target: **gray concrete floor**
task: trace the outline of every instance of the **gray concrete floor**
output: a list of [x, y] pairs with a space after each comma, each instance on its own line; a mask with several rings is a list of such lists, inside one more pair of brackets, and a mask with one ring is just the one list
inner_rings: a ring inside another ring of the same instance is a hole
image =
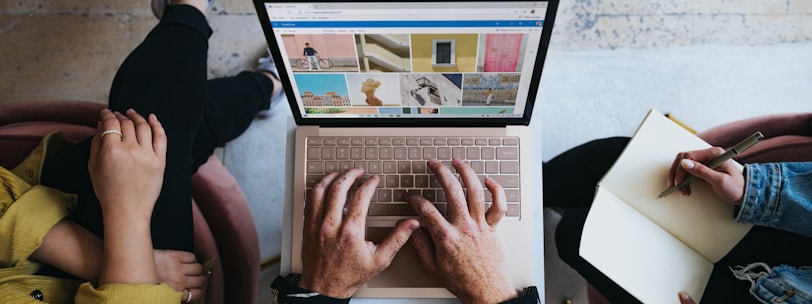
[[[546, 160], [582, 142], [606, 136], [631, 135], [648, 109], [652, 107], [663, 113], [672, 113], [698, 131], [730, 121], [771, 113], [812, 111], [812, 81], [810, 47], [812, 6], [805, 0], [766, 2], [715, 0], [692, 2], [672, 0], [621, 0], [587, 1], [562, 0], [544, 73], [537, 106], [542, 108], [542, 158]], [[72, 0], [52, 1], [0, 0], [0, 68], [0, 103], [48, 99], [74, 99], [106, 102], [110, 82], [120, 63], [157, 22], [150, 12], [149, 1], [111, 0]], [[242, 186], [251, 204], [261, 241], [261, 257], [266, 258], [279, 254], [281, 185], [278, 174], [284, 154], [277, 142], [283, 125], [290, 115], [282, 102], [268, 117], [257, 120], [242, 137], [228, 144], [219, 154]], [[210, 41], [209, 77], [227, 76], [254, 67], [256, 59], [264, 53], [265, 43], [251, 0], [218, 0], [207, 15], [215, 32]], [[576, 303], [585, 303], [583, 282], [556, 259], [552, 247], [546, 247], [544, 260], [547, 271], [546, 301], [555, 304], [569, 297]], [[549, 243], [555, 216], [545, 211], [545, 245]], [[269, 281], [260, 283], [260, 291], [267, 295]], [[264, 273], [263, 280], [274, 276]]]

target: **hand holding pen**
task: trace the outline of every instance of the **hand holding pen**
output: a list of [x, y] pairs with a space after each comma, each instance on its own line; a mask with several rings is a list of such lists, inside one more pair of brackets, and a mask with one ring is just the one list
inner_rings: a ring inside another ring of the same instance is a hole
[[678, 153], [668, 173], [668, 182], [669, 188], [662, 192], [658, 198], [664, 197], [676, 191], [680, 191], [684, 195], [691, 195], [690, 183], [697, 178], [709, 183], [715, 193], [723, 200], [734, 205], [740, 205], [744, 194], [744, 177], [742, 173], [730, 159], [734, 156], [746, 150], [763, 138], [761, 132], [757, 132], [727, 151], [717, 147], [707, 149]]

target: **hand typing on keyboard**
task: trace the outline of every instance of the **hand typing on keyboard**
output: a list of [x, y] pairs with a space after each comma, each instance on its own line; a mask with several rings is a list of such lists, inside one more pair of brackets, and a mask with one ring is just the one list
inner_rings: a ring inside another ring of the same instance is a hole
[[419, 229], [413, 233], [409, 242], [416, 250], [425, 268], [440, 278], [446, 288], [466, 303], [496, 303], [516, 298], [518, 295], [503, 267], [503, 255], [499, 241], [496, 235], [496, 229], [507, 208], [505, 193], [503, 188], [491, 178], [485, 179], [485, 186], [492, 195], [493, 207], [487, 208], [484, 190], [474, 170], [459, 159], [455, 159], [452, 164], [460, 175], [460, 179], [468, 190], [467, 195], [450, 169], [437, 160], [430, 160], [428, 165], [438, 178], [445, 192], [447, 200], [448, 216], [441, 215], [430, 201], [418, 195], [410, 195], [407, 199], [425, 225], [425, 232]]
[[438, 277], [448, 289], [466, 303], [495, 303], [512, 299], [518, 295], [504, 269], [502, 251], [496, 235], [496, 228], [508, 208], [504, 188], [491, 178], [484, 179], [485, 189], [475, 171], [461, 159], [454, 159], [450, 164], [458, 172], [462, 185], [448, 166], [439, 160], [431, 159], [427, 163], [446, 195], [446, 215], [441, 214], [434, 203], [417, 193], [406, 194], [406, 199], [425, 226], [425, 232], [419, 229], [421, 223], [415, 218], [403, 219], [379, 245], [365, 240], [365, 226], [371, 199], [381, 181], [377, 175], [370, 176], [354, 187], [364, 175], [364, 168], [354, 168], [328, 174], [312, 187], [311, 193], [307, 196], [302, 253], [303, 270], [299, 286], [326, 296], [337, 298], [348, 298], [364, 284], [390, 265], [396, 254], [407, 241], [414, 247], [427, 270]]
[[[389, 266], [400, 248], [406, 243], [413, 231], [419, 228], [419, 222], [413, 219], [401, 221], [380, 245], [365, 240], [365, 230], [366, 216], [370, 201], [379, 181], [378, 176], [372, 176], [362, 183], [352, 196], [347, 197], [351, 187], [364, 172], [362, 168], [352, 168], [339, 173], [335, 172], [327, 175], [313, 187], [305, 205], [304, 237], [302, 251], [303, 271], [299, 286], [334, 298], [348, 298], [366, 282]], [[346, 215], [342, 214], [345, 202], [349, 203]]]

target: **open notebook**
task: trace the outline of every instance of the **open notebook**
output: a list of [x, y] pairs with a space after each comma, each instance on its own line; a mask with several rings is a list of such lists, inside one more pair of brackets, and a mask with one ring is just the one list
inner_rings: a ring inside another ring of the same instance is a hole
[[727, 254], [749, 231], [753, 225], [738, 223], [733, 219], [734, 207], [721, 201], [705, 182], [696, 181], [691, 184], [692, 195], [687, 197], [674, 194], [658, 199], [658, 194], [666, 188], [667, 173], [674, 159], [679, 152], [708, 148], [710, 145], [658, 112], [651, 109], [619, 158], [599, 183], [594, 200], [583, 229], [580, 251], [582, 257], [643, 303], [676, 303], [679, 291], [685, 290], [695, 299], [701, 298], [715, 263]]

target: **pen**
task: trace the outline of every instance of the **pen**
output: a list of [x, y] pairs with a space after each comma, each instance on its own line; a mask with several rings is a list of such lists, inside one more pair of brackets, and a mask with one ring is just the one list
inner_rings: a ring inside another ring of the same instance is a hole
[[[761, 132], [757, 132], [746, 138], [723, 154], [710, 161], [706, 166], [712, 169], [716, 168], [723, 163], [738, 154], [743, 152], [754, 145], [759, 141], [764, 138], [763, 134]], [[661, 198], [666, 196], [687, 185], [695, 179], [695, 176], [689, 175], [679, 184], [672, 186], [660, 193], [657, 198]]]

